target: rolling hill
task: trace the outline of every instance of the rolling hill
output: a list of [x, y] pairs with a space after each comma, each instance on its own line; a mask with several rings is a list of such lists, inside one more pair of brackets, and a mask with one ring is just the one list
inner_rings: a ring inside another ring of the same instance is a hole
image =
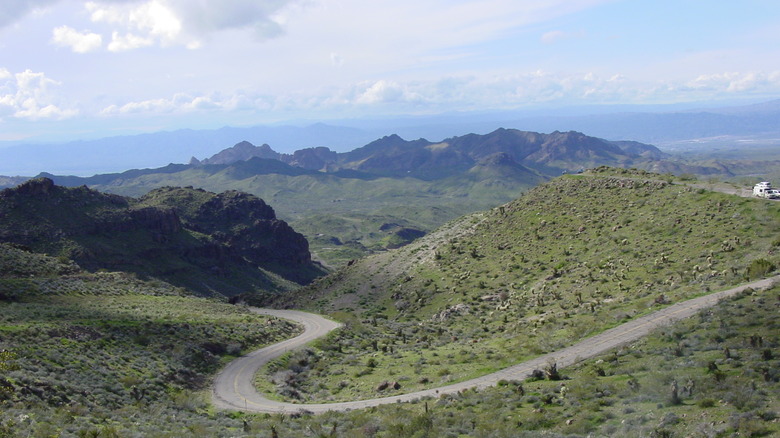
[[[598, 168], [585, 174], [559, 177], [502, 206], [460, 218], [398, 250], [366, 257], [278, 300], [278, 306], [308, 309], [348, 317], [349, 327], [309, 352], [310, 367], [276, 388], [297, 392], [300, 400], [317, 401], [367, 397], [381, 381], [400, 381], [404, 392], [433, 387], [440, 382], [468, 379], [564, 346], [658, 307], [768, 274], [779, 264], [780, 203], [719, 193], [644, 171]], [[373, 359], [377, 369], [364, 373], [367, 362]], [[341, 387], [342, 375], [354, 376], [348, 385]], [[273, 370], [288, 370], [283, 363]]]

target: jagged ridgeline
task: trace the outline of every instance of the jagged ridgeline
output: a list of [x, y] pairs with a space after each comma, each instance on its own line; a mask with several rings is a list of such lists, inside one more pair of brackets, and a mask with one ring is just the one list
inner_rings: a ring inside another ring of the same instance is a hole
[[143, 278], [155, 278], [207, 295], [234, 295], [253, 292], [276, 293], [294, 288], [324, 274], [323, 270], [312, 262], [306, 239], [283, 221], [277, 219], [272, 208], [255, 196], [234, 191], [217, 194], [198, 189], [163, 187], [137, 199], [102, 193], [85, 187], [67, 188], [54, 185], [51, 179], [39, 178], [0, 192], [0, 242], [8, 242], [33, 251], [58, 257], [63, 261], [72, 260], [85, 269], [133, 272]]
[[454, 221], [399, 251], [368, 257], [298, 292], [298, 305], [314, 303], [322, 311], [351, 309], [390, 319], [466, 320], [486, 326], [485, 336], [496, 330], [509, 330], [516, 325], [534, 325], [536, 320], [564, 319], [577, 314], [587, 315], [588, 324], [614, 323], [662, 302], [671, 301], [741, 282], [746, 278], [765, 274], [777, 265], [780, 240], [780, 203], [710, 191], [706, 184], [700, 186], [641, 171], [600, 168], [585, 174], [564, 176], [537, 187], [511, 203]]

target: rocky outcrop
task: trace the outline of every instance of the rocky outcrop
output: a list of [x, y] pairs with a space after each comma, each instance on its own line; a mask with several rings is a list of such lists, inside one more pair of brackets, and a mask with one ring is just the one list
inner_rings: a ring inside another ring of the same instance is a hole
[[276, 262], [291, 265], [297, 265], [310, 264], [311, 258], [308, 242], [303, 235], [294, 231], [286, 222], [274, 219], [266, 221], [257, 221], [250, 227], [245, 228], [232, 235], [226, 236], [224, 242], [231, 248], [235, 248], [250, 261], [259, 264], [270, 262]]
[[150, 236], [154, 242], [161, 243], [167, 242], [171, 237], [182, 231], [183, 226], [175, 210], [169, 208], [145, 207], [119, 211], [109, 215], [105, 215], [91, 223], [85, 225], [80, 234], [87, 230], [87, 234], [94, 235], [112, 235], [119, 233], [139, 232]]
[[250, 222], [277, 219], [274, 210], [261, 199], [249, 194], [237, 191], [226, 191], [213, 197], [205, 203], [201, 204], [194, 216], [190, 218], [195, 226], [205, 225], [214, 230], [223, 230], [233, 222]]
[[[255, 196], [237, 192], [226, 192], [216, 196], [199, 209], [195, 222], [213, 233], [216, 239], [236, 250], [253, 263], [278, 262], [297, 265], [311, 263], [308, 242], [302, 234], [296, 232], [285, 222], [276, 218], [273, 209]], [[232, 232], [225, 230], [225, 224], [234, 224]]]
[[47, 178], [35, 178], [27, 181], [12, 189], [4, 189], [0, 194], [0, 196], [10, 196], [14, 194], [36, 196], [45, 195], [51, 192], [54, 187], [53, 179]]
[[[177, 210], [188, 228], [210, 236], [216, 242], [228, 248], [229, 252], [255, 265], [262, 265], [268, 263], [279, 263], [287, 265], [306, 265], [312, 263], [308, 242], [302, 234], [296, 232], [285, 222], [276, 218], [274, 210], [261, 199], [253, 195], [236, 191], [228, 191], [218, 194], [209, 193], [189, 188], [164, 188], [153, 191], [142, 199], [143, 202], [165, 205]], [[172, 199], [189, 199], [187, 206], [176, 206]]]
[[144, 208], [130, 210], [130, 216], [139, 229], [147, 229], [155, 233], [166, 235], [170, 235], [181, 231], [182, 226], [178, 216], [173, 209], [165, 208], [146, 207]]
[[32, 251], [68, 256], [88, 270], [106, 269], [132, 271], [144, 276], [157, 277], [211, 294], [227, 286], [226, 296], [241, 292], [254, 285], [272, 285], [275, 280], [269, 280], [260, 268], [271, 271], [292, 281], [305, 283], [325, 272], [312, 263], [307, 240], [283, 221], [276, 218], [274, 210], [261, 199], [249, 194], [233, 191], [217, 194], [193, 188], [163, 188], [154, 190], [139, 200], [101, 193], [84, 187], [68, 188], [57, 186], [49, 178], [37, 178], [14, 188], [0, 191], [0, 241], [28, 246]]
[[320, 170], [325, 169], [329, 164], [337, 162], [338, 154], [326, 147], [314, 147], [295, 151], [292, 155], [284, 155], [283, 160], [289, 165], [311, 170]]
[[281, 154], [272, 150], [268, 143], [258, 147], [247, 141], [243, 141], [230, 148], [223, 150], [209, 158], [197, 162], [201, 165], [210, 164], [231, 164], [240, 161], [245, 161], [255, 157], [269, 159], [281, 160]]

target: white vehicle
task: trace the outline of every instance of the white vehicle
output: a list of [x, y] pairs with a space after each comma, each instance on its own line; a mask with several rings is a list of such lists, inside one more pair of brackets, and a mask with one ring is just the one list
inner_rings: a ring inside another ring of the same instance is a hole
[[771, 187], [769, 182], [764, 181], [755, 185], [753, 189], [753, 196], [760, 197], [770, 199], [776, 199], [780, 198], [780, 190]]

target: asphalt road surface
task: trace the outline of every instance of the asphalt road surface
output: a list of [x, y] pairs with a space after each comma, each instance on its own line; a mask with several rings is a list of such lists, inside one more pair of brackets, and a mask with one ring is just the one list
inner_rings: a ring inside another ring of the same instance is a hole
[[263, 348], [232, 362], [217, 375], [213, 389], [213, 400], [216, 408], [259, 413], [292, 413], [302, 411], [321, 413], [329, 411], [343, 411], [399, 402], [405, 402], [426, 397], [436, 397], [443, 394], [455, 393], [470, 388], [484, 388], [496, 385], [499, 380], [525, 380], [533, 370], [542, 369], [549, 363], [555, 362], [559, 369], [600, 354], [643, 337], [658, 327], [692, 316], [702, 309], [713, 305], [723, 298], [737, 294], [748, 288], [759, 289], [769, 288], [780, 281], [780, 275], [671, 305], [663, 309], [627, 322], [571, 346], [478, 378], [432, 389], [389, 397], [333, 403], [307, 404], [288, 403], [270, 400], [258, 393], [253, 384], [254, 375], [261, 366], [290, 350], [297, 348], [338, 328], [340, 324], [311, 313], [296, 311], [252, 308], [255, 312], [287, 319], [300, 323], [304, 326], [304, 333], [294, 338]]

